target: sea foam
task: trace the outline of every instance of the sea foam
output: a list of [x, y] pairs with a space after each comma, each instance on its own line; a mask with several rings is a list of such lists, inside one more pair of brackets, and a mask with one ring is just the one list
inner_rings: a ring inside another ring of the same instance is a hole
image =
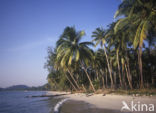
[[60, 101], [55, 105], [54, 109], [54, 113], [59, 113], [60, 108], [64, 102], [65, 102], [70, 99], [64, 99]]

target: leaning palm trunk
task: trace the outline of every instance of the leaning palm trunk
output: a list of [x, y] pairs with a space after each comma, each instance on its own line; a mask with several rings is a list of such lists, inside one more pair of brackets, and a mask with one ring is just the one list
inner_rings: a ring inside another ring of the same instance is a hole
[[96, 77], [98, 81], [99, 79], [99, 75], [97, 71], [96, 72]]
[[118, 50], [117, 53], [117, 61], [119, 74], [120, 86], [123, 87], [121, 76], [120, 66], [119, 59]]
[[76, 85], [79, 90], [80, 88], [77, 82], [70, 71], [69, 70], [68, 68], [67, 70], [68, 72]]
[[143, 88], [144, 87], [143, 83], [143, 79], [142, 68], [142, 57], [141, 59], [142, 55], [142, 47], [140, 45], [139, 47], [138, 60], [139, 67], [140, 75], [140, 88]]
[[127, 87], [125, 77], [124, 67], [124, 63], [122, 63], [122, 74], [123, 78], [124, 88], [127, 88], [126, 85]]
[[131, 89], [133, 89], [132, 85], [129, 74], [128, 72], [126, 62], [125, 64], [125, 68], [127, 75], [126, 73], [128, 81], [128, 82]]
[[104, 52], [106, 57], [108, 69], [110, 75], [111, 83], [111, 88], [114, 88], [113, 78], [112, 77], [112, 73], [108, 59], [108, 57], [106, 51], [105, 44], [104, 47]]
[[130, 77], [130, 81], [132, 84], [132, 77], [129, 64], [129, 59], [127, 59], [127, 64], [128, 72]]
[[101, 88], [105, 89], [105, 85], [104, 78], [102, 75], [102, 81], [103, 87]]
[[115, 71], [113, 75], [114, 75], [113, 79], [114, 77], [114, 85], [116, 89], [117, 78], [116, 80], [116, 73]]
[[106, 88], [108, 88], [108, 84], [107, 73], [107, 69], [104, 70], [106, 70], [105, 74], [106, 72]]
[[100, 70], [101, 74], [102, 80], [103, 89], [107, 88], [105, 87], [105, 83], [104, 74], [102, 70]]
[[87, 68], [83, 68], [87, 76], [91, 86], [94, 92], [95, 92], [95, 89], [90, 78], [88, 73], [86, 69]]
[[66, 74], [65, 75], [67, 79], [75, 90], [77, 91], [76, 87], [74, 85], [71, 81]]

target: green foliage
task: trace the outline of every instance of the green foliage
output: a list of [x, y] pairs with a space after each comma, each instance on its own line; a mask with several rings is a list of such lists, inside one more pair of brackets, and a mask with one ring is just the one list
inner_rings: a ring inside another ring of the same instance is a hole
[[[66, 27], [56, 43], [56, 48], [54, 49], [48, 48], [48, 54], [47, 61], [45, 65], [49, 72], [47, 79], [49, 84], [53, 90], [84, 90], [84, 88], [89, 92], [95, 87], [96, 90], [103, 88], [109, 88], [112, 83], [116, 84], [114, 88], [121, 89], [128, 89], [127, 94], [142, 93], [137, 90], [129, 90], [130, 88], [133, 89], [144, 88], [140, 86], [144, 86], [146, 88], [152, 87], [156, 87], [156, 51], [156, 0], [123, 0], [118, 9], [114, 17], [118, 18], [117, 21], [110, 24], [107, 29], [100, 27], [96, 28], [92, 33], [93, 42], [81, 42], [82, 38], [86, 35], [84, 31], [78, 31], [73, 27]], [[97, 47], [98, 44], [102, 48], [92, 51], [91, 46]], [[125, 93], [124, 90], [117, 90], [117, 93]], [[151, 94], [148, 90], [142, 92]]]
[[99, 89], [100, 89], [100, 81], [101, 80], [97, 79], [93, 81], [93, 85], [94, 85], [96, 90]]

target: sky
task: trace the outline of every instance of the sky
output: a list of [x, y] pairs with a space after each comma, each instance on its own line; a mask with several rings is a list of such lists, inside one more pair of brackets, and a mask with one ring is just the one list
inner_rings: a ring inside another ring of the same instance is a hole
[[106, 28], [111, 22], [115, 21], [113, 17], [121, 1], [122, 0], [0, 0], [0, 87], [7, 87], [13, 85], [17, 85], [22, 84], [30, 86], [40, 86], [48, 82], [46, 80], [48, 72], [44, 69], [44, 65], [46, 61], [47, 53], [47, 48], [50, 47], [54, 48], [56, 42], [66, 26], [74, 26], [78, 30], [83, 30], [86, 32], [86, 36], [83, 37], [83, 41], [91, 41], [91, 33], [98, 27], [102, 27]]

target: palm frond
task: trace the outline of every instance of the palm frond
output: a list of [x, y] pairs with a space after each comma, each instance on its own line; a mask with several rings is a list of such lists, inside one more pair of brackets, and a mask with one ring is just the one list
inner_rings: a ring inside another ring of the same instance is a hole
[[114, 28], [114, 32], [116, 33], [120, 30], [127, 25], [128, 25], [129, 21], [128, 17], [124, 17], [126, 18], [119, 19]]
[[147, 37], [147, 33], [148, 25], [149, 24], [148, 21], [145, 21], [142, 26], [142, 28], [140, 36], [140, 41], [139, 45], [142, 46], [143, 44], [143, 40]]
[[140, 35], [142, 26], [142, 22], [141, 22], [137, 29], [133, 43], [134, 49], [136, 49], [139, 43], [140, 39]]

